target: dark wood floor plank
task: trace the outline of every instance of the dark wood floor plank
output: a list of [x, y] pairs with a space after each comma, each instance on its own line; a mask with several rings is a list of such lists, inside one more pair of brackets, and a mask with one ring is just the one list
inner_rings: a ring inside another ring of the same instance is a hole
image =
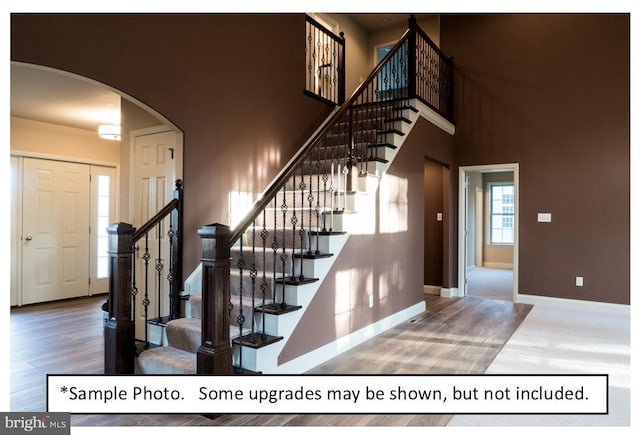
[[[310, 373], [327, 374], [467, 374], [484, 373], [502, 347], [529, 312], [531, 306], [475, 297], [457, 298], [443, 298], [426, 295], [427, 311], [410, 322], [405, 322], [314, 368]], [[11, 310], [11, 410], [16, 411], [45, 411], [45, 374], [103, 374], [103, 334], [101, 306], [105, 298], [100, 296], [20, 308]], [[443, 426], [451, 417], [447, 415], [225, 415], [212, 419], [199, 415], [72, 415], [72, 426], [158, 426], [239, 425], [270, 426]]]

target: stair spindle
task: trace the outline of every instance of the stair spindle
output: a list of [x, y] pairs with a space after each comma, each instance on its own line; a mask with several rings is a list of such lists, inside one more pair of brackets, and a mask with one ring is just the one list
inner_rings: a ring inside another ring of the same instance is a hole
[[239, 272], [239, 311], [236, 320], [239, 330], [239, 368], [241, 372], [244, 367], [243, 364], [243, 348], [242, 343], [244, 339], [243, 328], [244, 323], [245, 319], [243, 309], [243, 274], [244, 266], [243, 241], [243, 237], [240, 237], [239, 241], [240, 243], [240, 256], [237, 265]]
[[[281, 261], [282, 265], [282, 298], [280, 306], [284, 309], [286, 307], [285, 296], [286, 270], [286, 262], [287, 258], [286, 247], [286, 218], [288, 207], [286, 201], [286, 185], [282, 192], [283, 201], [281, 206], [282, 214], [282, 250], [280, 256]], [[275, 302], [275, 292], [274, 290], [274, 304]]]
[[292, 192], [293, 206], [293, 213], [291, 218], [292, 230], [292, 239], [291, 262], [291, 277], [293, 280], [297, 280], [296, 267], [296, 231], [298, 219], [296, 209], [296, 193], [295, 189], [296, 185], [296, 174], [294, 171], [293, 178], [293, 187], [291, 191]]
[[[266, 255], [266, 242], [269, 234], [266, 228], [266, 207], [262, 213], [263, 228], [260, 236], [262, 240], [262, 281], [260, 286], [262, 295], [262, 307], [266, 307], [267, 278], [266, 277], [267, 270]], [[266, 339], [265, 326], [265, 316], [263, 312], [262, 319], [262, 326], [261, 331], [263, 340]]]
[[317, 181], [316, 186], [317, 184], [316, 190], [317, 188], [316, 195], [316, 209], [315, 207], [316, 215], [316, 248], [315, 253], [319, 255], [319, 247], [320, 225], [320, 166], [319, 157], [320, 156], [316, 155], [316, 160], [315, 164]]
[[308, 254], [312, 256], [312, 225], [313, 203], [314, 199], [313, 190], [312, 158], [310, 154], [309, 159], [309, 192], [308, 196], [309, 208], [309, 215], [308, 238]]
[[161, 241], [162, 237], [161, 226], [161, 222], [159, 222], [157, 228], [158, 256], [156, 260], [157, 282], [157, 316], [159, 323], [161, 319], [161, 304], [162, 280], [162, 275], [163, 265], [161, 255]]
[[144, 309], [145, 339], [145, 343], [144, 345], [145, 349], [149, 347], [148, 332], [148, 307], [150, 303], [148, 286], [149, 282], [149, 261], [151, 257], [149, 250], [149, 243], [148, 232], [145, 235], [145, 251], [143, 255], [144, 263], [144, 275], [145, 277], [144, 282], [145, 290], [143, 302]]
[[255, 342], [255, 317], [256, 309], [255, 305], [256, 295], [256, 280], [257, 276], [256, 255], [255, 249], [256, 243], [256, 224], [254, 219], [252, 226], [252, 241], [251, 245], [252, 257], [252, 262], [250, 271], [251, 285], [251, 301], [252, 305], [251, 312], [251, 340]]
[[304, 220], [304, 213], [305, 209], [304, 205], [305, 193], [306, 185], [304, 179], [304, 165], [301, 165], [301, 180], [299, 186], [301, 193], [300, 192], [301, 208], [302, 208], [301, 215], [301, 225], [299, 230], [300, 244], [300, 270], [299, 279], [302, 280], [304, 279], [303, 269], [304, 261], [304, 239], [305, 235]]
[[277, 240], [277, 194], [275, 194], [273, 202], [273, 216], [274, 220], [273, 239], [271, 247], [272, 247], [273, 255], [272, 293], [272, 305], [275, 310], [276, 307], [276, 300], [275, 296], [276, 292], [277, 268], [277, 253], [279, 246]]

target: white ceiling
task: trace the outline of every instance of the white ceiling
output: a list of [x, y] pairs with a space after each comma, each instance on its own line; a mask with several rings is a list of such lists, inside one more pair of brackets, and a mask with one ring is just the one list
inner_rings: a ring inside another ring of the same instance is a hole
[[108, 123], [120, 123], [120, 96], [105, 87], [71, 75], [47, 69], [19, 63], [11, 63], [11, 115], [23, 118], [89, 130], [97, 131], [98, 125]]

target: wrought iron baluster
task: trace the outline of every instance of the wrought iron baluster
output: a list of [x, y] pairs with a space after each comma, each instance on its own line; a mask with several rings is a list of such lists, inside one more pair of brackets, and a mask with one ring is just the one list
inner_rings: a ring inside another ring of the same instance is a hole
[[304, 164], [300, 165], [301, 169], [301, 179], [300, 183], [298, 187], [300, 188], [301, 218], [300, 220], [301, 224], [299, 231], [300, 243], [300, 271], [299, 278], [300, 280], [304, 279], [303, 269], [304, 261], [304, 244], [305, 230], [304, 226], [305, 200], [305, 193], [306, 185], [304, 179]]
[[150, 302], [148, 289], [149, 281], [149, 261], [151, 257], [149, 250], [149, 237], [147, 232], [145, 235], [145, 251], [143, 255], [144, 263], [144, 269], [145, 281], [144, 285], [145, 289], [143, 302], [144, 310], [145, 334], [145, 348], [149, 348], [148, 333], [148, 309]]
[[291, 191], [292, 192], [293, 208], [293, 213], [291, 218], [292, 230], [292, 240], [291, 263], [291, 279], [296, 280], [298, 275], [296, 273], [296, 239], [297, 235], [296, 231], [298, 220], [296, 208], [296, 174], [294, 171], [293, 178], [293, 187]]
[[161, 220], [157, 227], [158, 251], [158, 256], [156, 260], [157, 282], [157, 313], [158, 321], [161, 322], [161, 304], [162, 280], [162, 275], [163, 265], [161, 255], [161, 241], [162, 237], [161, 228]]
[[316, 190], [317, 188], [316, 195], [316, 209], [315, 207], [316, 215], [316, 254], [320, 253], [319, 248], [320, 224], [320, 167], [319, 156], [320, 155], [316, 154], [316, 159], [315, 166], [317, 181], [316, 186], [317, 184]]
[[[282, 268], [281, 305], [282, 309], [286, 307], [285, 296], [286, 274], [286, 263], [288, 256], [286, 252], [286, 218], [288, 207], [286, 200], [286, 186], [284, 186], [282, 192], [282, 197], [283, 197], [281, 206], [282, 216], [282, 250], [280, 255], [280, 259], [282, 264]], [[274, 293], [274, 301], [276, 299]]]
[[314, 195], [313, 194], [313, 180], [312, 167], [313, 167], [311, 154], [309, 156], [309, 193], [307, 198], [309, 203], [309, 215], [308, 238], [308, 254], [311, 255], [312, 253], [312, 220]]
[[[167, 275], [167, 279], [169, 287], [169, 307], [173, 307], [173, 301], [174, 293], [173, 295], [174, 277], [174, 266], [173, 249], [174, 239], [175, 233], [173, 223], [173, 214], [170, 214], [169, 223], [169, 229], [167, 233], [168, 238], [169, 242], [169, 271]], [[169, 315], [169, 319], [173, 319], [173, 314], [170, 308]], [[177, 293], [175, 296], [177, 297]]]
[[327, 147], [325, 144], [324, 149], [323, 172], [322, 176], [323, 184], [323, 203], [322, 208], [323, 212], [322, 221], [322, 227], [324, 232], [328, 231], [327, 230], [326, 225], [326, 217], [325, 213], [327, 208], [327, 183], [329, 176], [327, 172]]
[[331, 166], [330, 189], [330, 226], [329, 231], [333, 231], [334, 225], [334, 196], [335, 192], [334, 187], [334, 171], [335, 167], [334, 164], [334, 151], [332, 147], [331, 154]]
[[277, 252], [279, 248], [279, 245], [277, 241], [277, 194], [275, 194], [273, 202], [273, 215], [274, 219], [273, 224], [273, 240], [271, 245], [273, 252], [273, 263], [272, 288], [272, 306], [276, 309], [276, 291], [277, 269]]
[[136, 309], [136, 298], [139, 291], [138, 290], [136, 280], [136, 252], [138, 248], [137, 244], [132, 245], [132, 286], [131, 290], [132, 300], [132, 319], [135, 323]]
[[344, 195], [343, 210], [346, 210], [347, 196], [347, 178], [349, 173], [349, 169], [345, 164], [342, 169], [342, 172], [344, 176]]
[[[262, 213], [263, 228], [260, 235], [262, 242], [262, 281], [260, 286], [262, 294], [262, 307], [266, 307], [266, 298], [267, 286], [266, 271], [267, 267], [266, 258], [266, 241], [268, 237], [269, 233], [266, 228], [266, 209], [264, 209]], [[261, 331], [263, 340], [266, 339], [265, 326], [265, 316], [263, 312], [262, 319], [262, 326]]]
[[251, 285], [251, 294], [252, 292], [251, 301], [252, 306], [251, 313], [251, 341], [255, 343], [255, 318], [256, 308], [255, 304], [256, 294], [256, 280], [257, 276], [256, 257], [255, 247], [256, 245], [256, 224], [254, 219], [252, 226], [252, 241], [251, 245], [252, 255], [252, 263], [250, 271]]
[[244, 315], [243, 290], [243, 274], [245, 263], [244, 261], [243, 242], [244, 235], [239, 238], [240, 246], [240, 255], [237, 263], [237, 267], [239, 271], [239, 310], [237, 315], [236, 320], [239, 330], [239, 367], [242, 372], [243, 366], [243, 345], [242, 345], [244, 338], [243, 328], [245, 319]]

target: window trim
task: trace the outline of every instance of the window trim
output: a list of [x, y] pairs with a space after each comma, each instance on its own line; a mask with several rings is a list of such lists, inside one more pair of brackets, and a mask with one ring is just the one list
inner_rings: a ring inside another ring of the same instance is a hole
[[[487, 199], [488, 203], [487, 212], [488, 217], [487, 232], [487, 245], [492, 246], [514, 246], [515, 236], [515, 185], [513, 181], [493, 181], [491, 182], [487, 182], [487, 188], [488, 192]], [[493, 187], [510, 186], [514, 189], [513, 208], [513, 213], [493, 213]], [[507, 216], [512, 217], [513, 221], [512, 228], [514, 233], [512, 242], [493, 242], [493, 223], [494, 215]]]

